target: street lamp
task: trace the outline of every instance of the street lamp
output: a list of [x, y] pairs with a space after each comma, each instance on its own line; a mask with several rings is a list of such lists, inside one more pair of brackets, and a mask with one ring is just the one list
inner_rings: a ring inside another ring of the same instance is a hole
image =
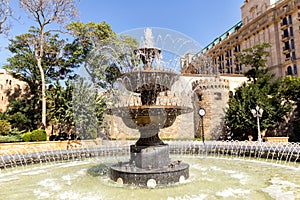
[[202, 130], [201, 128], [202, 136], [202, 140], [204, 144], [205, 139], [204, 138], [204, 132], [203, 119], [204, 115], [205, 117], [206, 112], [204, 108], [200, 108], [198, 112], [199, 115], [201, 119], [201, 126]]
[[259, 118], [262, 117], [263, 111], [264, 110], [257, 105], [255, 109], [251, 109], [251, 111], [254, 117], [258, 118], [257, 119], [258, 135], [258, 141], [261, 142], [262, 140], [260, 130], [260, 123]]

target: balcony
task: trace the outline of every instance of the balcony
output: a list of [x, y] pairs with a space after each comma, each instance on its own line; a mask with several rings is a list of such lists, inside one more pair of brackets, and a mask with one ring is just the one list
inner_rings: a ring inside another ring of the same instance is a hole
[[292, 62], [292, 57], [287, 57], [289, 58], [285, 58], [285, 62]]
[[290, 47], [283, 47], [283, 53], [286, 54], [290, 53], [291, 51]]
[[283, 30], [287, 29], [288, 27], [288, 23], [286, 22], [282, 23], [280, 23], [280, 27], [281, 25], [280, 29]]
[[289, 36], [287, 35], [282, 35], [282, 37], [281, 41], [283, 42], [287, 42], [289, 40]]

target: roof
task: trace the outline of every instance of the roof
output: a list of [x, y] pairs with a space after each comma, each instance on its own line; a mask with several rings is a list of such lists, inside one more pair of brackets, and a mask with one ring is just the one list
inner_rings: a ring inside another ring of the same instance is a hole
[[227, 37], [232, 34], [239, 29], [242, 25], [242, 21], [239, 21], [238, 23], [233, 26], [225, 32], [220, 36], [215, 39], [209, 44], [202, 49], [201, 51], [196, 54], [195, 55], [192, 59], [193, 60], [200, 55], [203, 54], [210, 49], [215, 45], [218, 44]]

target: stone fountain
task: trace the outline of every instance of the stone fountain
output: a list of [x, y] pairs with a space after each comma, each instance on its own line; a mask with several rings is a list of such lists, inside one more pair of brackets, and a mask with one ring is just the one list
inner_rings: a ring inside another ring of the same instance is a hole
[[159, 133], [160, 129], [170, 127], [175, 121], [177, 116], [186, 113], [193, 111], [190, 108], [181, 106], [177, 104], [166, 105], [162, 105], [156, 100], [159, 93], [169, 91], [174, 83], [178, 80], [178, 76], [175, 72], [153, 69], [154, 60], [161, 58], [161, 49], [154, 47], [152, 40], [151, 29], [145, 29], [145, 44], [140, 48], [134, 50], [134, 54], [142, 61], [142, 69], [138, 70], [134, 70], [123, 74], [120, 78], [126, 90], [139, 95], [141, 104], [139, 105], [130, 105], [122, 107], [111, 108], [109, 113], [121, 117], [125, 125], [130, 128], [139, 130], [140, 137], [135, 144], [130, 146], [130, 158], [129, 162], [119, 163], [112, 166], [110, 175], [111, 179], [117, 182], [127, 184], [131, 184], [143, 186], [154, 187], [157, 185], [164, 185], [179, 182], [189, 177], [189, 165], [180, 161], [171, 161], [169, 157], [169, 146], [162, 141], [159, 137]]

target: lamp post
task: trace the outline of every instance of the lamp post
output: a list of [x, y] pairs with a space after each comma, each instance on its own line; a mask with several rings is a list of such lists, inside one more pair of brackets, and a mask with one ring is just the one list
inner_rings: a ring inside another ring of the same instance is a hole
[[260, 130], [260, 123], [259, 118], [262, 117], [263, 111], [264, 110], [257, 105], [255, 109], [251, 109], [251, 111], [254, 117], [258, 118], [257, 119], [258, 135], [258, 141], [261, 142], [262, 140]]
[[198, 112], [199, 115], [201, 119], [201, 126], [202, 138], [203, 144], [205, 140], [204, 136], [204, 132], [203, 117], [205, 116], [206, 112], [204, 108], [200, 108]]

